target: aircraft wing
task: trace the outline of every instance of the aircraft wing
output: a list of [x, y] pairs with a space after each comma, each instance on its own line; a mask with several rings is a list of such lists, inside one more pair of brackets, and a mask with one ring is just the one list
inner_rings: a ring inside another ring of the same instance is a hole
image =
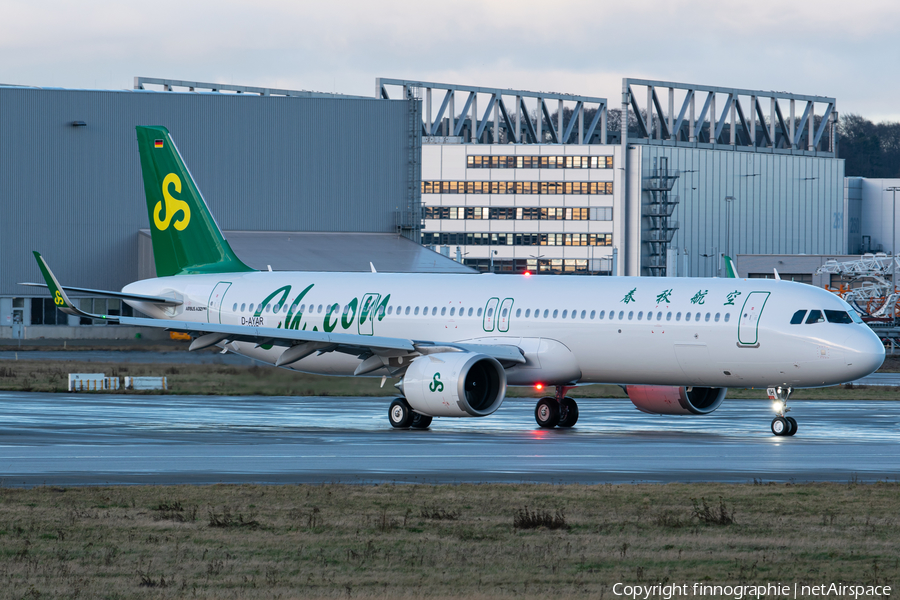
[[238, 341], [255, 343], [260, 346], [270, 345], [286, 347], [286, 357], [276, 362], [276, 366], [289, 364], [311, 354], [337, 351], [359, 356], [372, 355], [401, 355], [414, 352], [428, 354], [444, 351], [469, 351], [488, 355], [503, 363], [524, 364], [526, 360], [520, 349], [514, 345], [463, 344], [355, 334], [222, 324], [129, 317], [108, 317], [124, 325], [158, 328], [198, 335], [191, 345], [192, 351], [222, 342]]
[[[288, 365], [314, 353], [323, 353], [337, 351], [358, 356], [365, 359], [355, 374], [360, 375], [385, 367], [385, 359], [390, 356], [401, 356], [408, 353], [430, 354], [445, 351], [467, 351], [481, 353], [492, 357], [506, 365], [526, 363], [523, 353], [516, 345], [458, 344], [444, 342], [342, 333], [334, 333], [265, 327], [253, 327], [225, 324], [102, 315], [85, 312], [74, 305], [66, 294], [66, 289], [81, 290], [85, 288], [66, 288], [60, 284], [41, 255], [33, 252], [57, 307], [64, 313], [129, 325], [184, 332], [196, 336], [190, 347], [191, 351], [224, 342], [250, 342], [260, 346], [282, 346], [287, 349], [276, 362], [276, 366]], [[147, 296], [141, 296], [136, 299], [147, 300]]]
[[[109, 297], [124, 300], [130, 300], [147, 302], [163, 306], [180, 306], [183, 302], [170, 297], [156, 296], [151, 296], [136, 294], [132, 294], [107, 290], [101, 290], [68, 286], [60, 286], [66, 292], [85, 293], [94, 296]], [[29, 282], [17, 284], [24, 286], [49, 288], [48, 284], [40, 283], [32, 283]]]

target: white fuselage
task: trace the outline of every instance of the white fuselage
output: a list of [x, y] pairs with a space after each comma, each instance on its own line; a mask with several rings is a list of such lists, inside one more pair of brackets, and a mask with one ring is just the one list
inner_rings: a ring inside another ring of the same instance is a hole
[[[878, 337], [863, 323], [820, 322], [791, 324], [792, 317], [800, 310], [852, 311], [838, 296], [806, 284], [760, 279], [652, 278], [614, 277], [284, 272], [254, 272], [234, 274], [176, 276], [139, 281], [125, 287], [124, 292], [178, 298], [184, 303], [173, 310], [131, 301], [133, 307], [154, 318], [260, 327], [290, 328], [431, 341], [516, 345], [524, 351], [527, 364], [506, 369], [511, 385], [598, 383], [724, 387], [813, 387], [847, 382], [869, 374], [881, 365], [885, 351]], [[296, 371], [351, 376], [361, 360], [353, 355], [331, 352], [305, 358], [289, 366]], [[285, 349], [237, 341], [226, 345], [231, 351], [273, 364]], [[378, 377], [388, 372], [380, 370], [369, 374]]]

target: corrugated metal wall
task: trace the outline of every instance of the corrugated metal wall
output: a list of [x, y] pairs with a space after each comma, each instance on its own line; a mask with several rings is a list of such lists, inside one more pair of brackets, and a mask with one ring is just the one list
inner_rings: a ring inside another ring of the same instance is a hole
[[[668, 168], [682, 171], [672, 192], [681, 198], [672, 218], [681, 224], [670, 247], [688, 251], [690, 276], [715, 276], [715, 259], [700, 256], [730, 251], [733, 256], [739, 254], [845, 254], [847, 242], [844, 196], [844, 160], [809, 156], [670, 147], [643, 146], [642, 170], [644, 178], [657, 166], [660, 157], [668, 157]], [[730, 240], [730, 249], [726, 249], [726, 196], [734, 196]], [[683, 274], [679, 259], [679, 276]]]
[[[0, 295], [31, 296], [35, 291], [15, 285], [19, 281], [40, 281], [40, 274], [29, 251], [41, 250], [64, 283], [115, 290], [138, 277], [138, 230], [149, 226], [134, 130], [135, 125], [165, 125], [170, 131], [220, 226], [226, 230], [394, 232], [395, 211], [408, 205], [409, 102], [368, 99], [266, 97], [242, 95], [128, 91], [90, 91], [0, 87], [0, 243]], [[72, 127], [72, 121], [85, 121], [86, 127]]]

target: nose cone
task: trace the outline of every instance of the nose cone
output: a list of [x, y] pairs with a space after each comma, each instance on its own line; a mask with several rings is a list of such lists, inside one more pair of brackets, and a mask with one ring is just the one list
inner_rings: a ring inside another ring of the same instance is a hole
[[844, 350], [848, 367], [853, 380], [869, 375], [881, 367], [885, 358], [885, 351], [884, 346], [876, 334], [866, 326], [858, 325], [859, 329], [846, 340]]

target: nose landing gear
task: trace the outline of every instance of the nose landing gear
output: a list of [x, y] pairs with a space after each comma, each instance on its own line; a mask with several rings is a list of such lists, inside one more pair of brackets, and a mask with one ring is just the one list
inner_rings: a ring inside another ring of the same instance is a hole
[[535, 410], [535, 420], [540, 427], [550, 429], [555, 427], [570, 428], [576, 424], [579, 415], [577, 403], [572, 398], [565, 395], [572, 386], [556, 386], [556, 397], [545, 397], [538, 401]]
[[771, 429], [774, 435], [779, 436], [791, 436], [795, 435], [798, 429], [797, 421], [792, 417], [784, 416], [791, 410], [787, 406], [787, 402], [793, 390], [791, 387], [771, 387], [767, 389], [768, 396], [773, 402], [773, 409], [777, 415], [773, 420], [771, 424]]

